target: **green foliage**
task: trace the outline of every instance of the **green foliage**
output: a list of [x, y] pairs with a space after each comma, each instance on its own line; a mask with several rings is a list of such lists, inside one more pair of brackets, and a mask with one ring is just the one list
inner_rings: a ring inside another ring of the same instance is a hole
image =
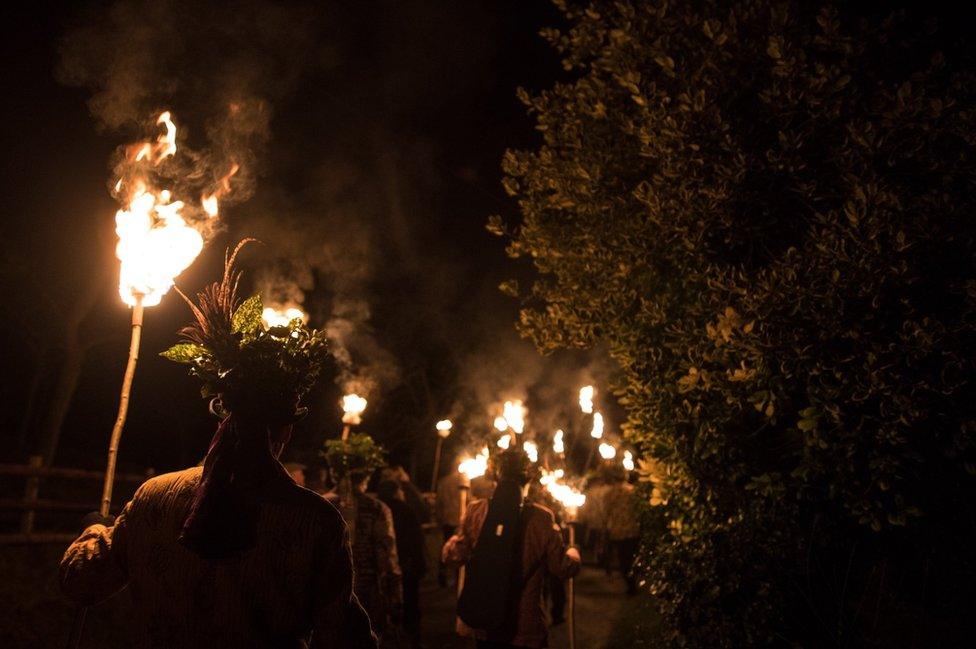
[[219, 396], [222, 408], [230, 412], [245, 411], [260, 416], [289, 417], [294, 415], [299, 401], [313, 385], [327, 356], [327, 341], [324, 333], [307, 328], [301, 319], [294, 319], [286, 325], [265, 329], [262, 322], [263, 304], [258, 294], [239, 303], [236, 297], [240, 274], [233, 269], [238, 252], [252, 240], [244, 239], [226, 256], [223, 278], [200, 291], [196, 304], [184, 296], [194, 315], [194, 321], [180, 332], [186, 340], [161, 353], [164, 358], [190, 366], [190, 373], [202, 381], [201, 393], [205, 397]]
[[339, 479], [346, 476], [351, 472], [369, 473], [385, 465], [387, 452], [368, 435], [359, 433], [352, 433], [346, 440], [338, 439], [330, 439], [325, 441], [321, 456], [325, 458], [335, 478]]
[[[677, 646], [754, 646], [785, 642], [817, 646], [898, 640], [899, 626], [936, 614], [958, 626], [976, 571], [968, 552], [976, 460], [976, 395], [972, 379], [976, 354], [976, 225], [973, 199], [976, 84], [968, 55], [928, 22], [896, 13], [882, 18], [791, 2], [753, 2], [558, 2], [571, 27], [544, 31], [575, 78], [536, 95], [520, 92], [544, 139], [537, 150], [505, 153], [506, 190], [518, 199], [523, 218], [517, 228], [493, 218], [490, 231], [510, 236], [509, 255], [529, 259], [539, 273], [532, 286], [504, 285], [523, 299], [519, 327], [543, 350], [604, 344], [622, 369], [616, 392], [629, 411], [625, 432], [643, 453], [648, 507], [664, 526], [645, 537], [644, 570]], [[939, 593], [920, 606], [914, 589], [940, 564], [947, 576]]]

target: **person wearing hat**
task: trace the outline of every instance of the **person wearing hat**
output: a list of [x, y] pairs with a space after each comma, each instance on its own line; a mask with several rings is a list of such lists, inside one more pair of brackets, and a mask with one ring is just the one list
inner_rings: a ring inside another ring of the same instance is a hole
[[535, 471], [522, 448], [514, 447], [492, 456], [489, 469], [497, 483], [491, 499], [472, 502], [462, 520], [459, 532], [449, 539], [442, 549], [443, 560], [464, 565], [466, 570], [464, 587], [458, 601], [458, 630], [461, 635], [475, 638], [479, 649], [539, 648], [547, 646], [548, 634], [543, 597], [544, 584], [550, 575], [563, 580], [575, 576], [580, 568], [580, 556], [576, 548], [566, 548], [552, 511], [525, 499], [525, 490]]
[[202, 466], [162, 475], [145, 482], [117, 517], [89, 524], [65, 552], [60, 567], [61, 592], [80, 605], [93, 605], [128, 587], [133, 601], [136, 634], [128, 646], [177, 647], [249, 647], [376, 648], [369, 620], [352, 591], [353, 572], [348, 532], [337, 510], [316, 494], [297, 486], [277, 458], [292, 434], [292, 425], [304, 412], [298, 402], [310, 387], [326, 355], [325, 337], [296, 320], [285, 327], [263, 328], [258, 295], [239, 305], [235, 293], [240, 276], [232, 270], [239, 247], [226, 259], [223, 280], [206, 288], [192, 306], [196, 321], [181, 331], [186, 341], [163, 354], [168, 358], [191, 365], [191, 372], [204, 380], [204, 393], [215, 397], [210, 409], [222, 417]]

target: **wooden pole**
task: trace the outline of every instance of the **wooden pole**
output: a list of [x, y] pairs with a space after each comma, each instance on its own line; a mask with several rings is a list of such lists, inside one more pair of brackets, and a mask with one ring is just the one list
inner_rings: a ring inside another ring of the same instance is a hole
[[[32, 504], [36, 504], [38, 499], [40, 478], [36, 474], [28, 477], [25, 488], [24, 497], [25, 503]], [[29, 508], [23, 513], [21, 523], [21, 533], [27, 535], [31, 534], [33, 530], [35, 518], [35, 512], [33, 508]], [[43, 457], [40, 455], [32, 455], [29, 459], [29, 467], [32, 469], [40, 469], [43, 464]]]
[[[568, 582], [567, 589], [568, 608], [567, 617], [568, 623], [569, 645], [570, 649], [576, 649], [575, 624], [575, 578], [570, 578]], [[568, 522], [569, 538], [569, 546], [575, 546], [575, 521]]]
[[439, 436], [438, 436], [433, 467], [430, 492], [436, 492], [440, 460], [444, 438]]
[[[459, 528], [463, 523], [467, 507], [470, 485], [463, 482], [459, 488]], [[463, 589], [465, 578], [465, 566], [461, 565], [458, 570], [457, 589], [457, 594], [459, 598]]]
[[136, 293], [132, 313], [132, 324], [129, 353], [123, 380], [117, 416], [110, 439], [100, 513], [104, 517], [109, 515], [114, 482], [117, 454], [123, 428], [126, 420], [130, 398], [131, 386], [138, 358], [143, 320], [143, 296]]

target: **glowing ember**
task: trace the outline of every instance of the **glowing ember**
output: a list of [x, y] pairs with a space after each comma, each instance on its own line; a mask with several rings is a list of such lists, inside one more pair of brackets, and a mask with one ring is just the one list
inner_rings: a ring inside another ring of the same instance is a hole
[[361, 416], [367, 405], [367, 400], [356, 394], [347, 394], [342, 399], [341, 403], [344, 414], [342, 420], [343, 424], [357, 425], [361, 423]]
[[604, 420], [602, 414], [598, 412], [593, 414], [593, 422], [591, 432], [591, 437], [595, 439], [600, 439], [603, 437], [604, 429]]
[[583, 386], [579, 392], [579, 405], [582, 412], [586, 414], [592, 414], [594, 405], [593, 400], [595, 391], [593, 386]]
[[497, 442], [497, 446], [502, 449], [506, 450], [510, 447], [511, 441], [511, 435], [503, 435]]
[[[154, 186], [153, 180], [160, 176], [155, 170], [164, 160], [177, 154], [177, 129], [168, 110], [160, 115], [156, 123], [164, 129], [154, 142], [142, 142], [129, 147], [122, 173], [114, 188], [115, 196], [124, 206], [116, 212], [116, 232], [119, 238], [115, 252], [121, 262], [119, 291], [123, 302], [132, 305], [140, 298], [145, 306], [155, 306], [173, 285], [175, 278], [191, 264], [203, 249], [204, 237], [192, 224], [200, 219], [199, 211], [189, 215], [185, 213], [187, 206], [183, 200], [174, 200], [171, 190]], [[204, 203], [204, 211], [216, 213], [216, 198]]]
[[530, 441], [523, 442], [523, 449], [531, 462], [535, 463], [538, 462], [538, 448], [535, 443]]
[[635, 471], [635, 466], [634, 459], [632, 454], [630, 450], [625, 450], [623, 454], [623, 458], [622, 463], [624, 468], [628, 471]]
[[606, 460], [613, 459], [617, 453], [617, 449], [613, 446], [604, 442], [599, 445], [599, 453], [602, 458]]
[[558, 454], [561, 454], [565, 452], [564, 437], [564, 432], [560, 429], [555, 432], [553, 440], [553, 451]]
[[295, 307], [280, 308], [270, 307], [264, 307], [262, 314], [262, 319], [265, 326], [269, 328], [280, 326], [287, 326], [292, 320], [299, 319], [306, 323], [307, 319], [307, 314], [299, 308]]
[[489, 454], [487, 446], [482, 449], [478, 456], [465, 458], [459, 463], [458, 470], [463, 475], [469, 480], [482, 476], [486, 473]]
[[446, 419], [437, 422], [435, 426], [436, 430], [438, 431], [438, 435], [442, 438], [447, 438], [450, 434], [453, 424], [450, 420]]

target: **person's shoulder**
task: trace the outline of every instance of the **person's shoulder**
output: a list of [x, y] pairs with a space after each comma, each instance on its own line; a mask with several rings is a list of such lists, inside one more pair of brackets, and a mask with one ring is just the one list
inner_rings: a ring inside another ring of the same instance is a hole
[[162, 474], [150, 478], [137, 489], [134, 500], [153, 496], [157, 494], [169, 492], [180, 492], [186, 490], [195, 490], [200, 481], [202, 473], [202, 467], [192, 467], [184, 470]]

